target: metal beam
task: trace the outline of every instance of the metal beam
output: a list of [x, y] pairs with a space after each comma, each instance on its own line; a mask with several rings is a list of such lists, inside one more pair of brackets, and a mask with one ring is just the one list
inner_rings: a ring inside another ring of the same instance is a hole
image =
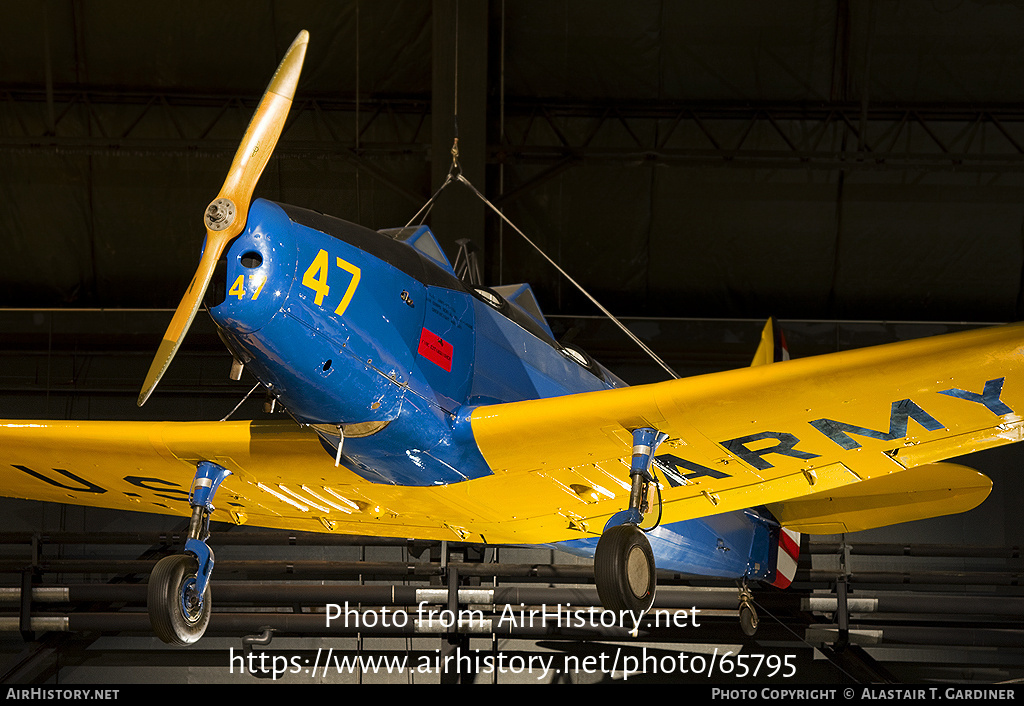
[[[611, 106], [598, 102], [508, 97], [505, 101], [504, 134], [498, 145], [486, 141], [486, 27], [471, 29], [486, 22], [486, 13], [468, 2], [461, 9], [461, 33], [459, 63], [459, 139], [462, 170], [483, 192], [483, 164], [533, 164], [560, 168], [591, 164], [758, 167], [838, 170], [861, 169], [901, 169], [999, 173], [1024, 171], [1024, 104], [968, 105], [964, 104], [764, 103], [709, 101], [635, 101]], [[82, 153], [142, 157], [153, 155], [231, 156], [237, 143], [223, 136], [246, 122], [258, 97], [159, 92], [118, 92], [101, 88], [48, 91], [14, 86], [0, 87], [0, 116], [7, 116], [0, 137], [0, 152]], [[455, 125], [455, 74], [454, 11], [439, 14], [434, 99], [423, 96], [377, 96], [364, 99], [305, 96], [296, 105], [275, 155], [281, 159], [345, 159], [362, 170], [383, 159], [433, 160], [432, 179], [436, 190], [449, 170]], [[421, 199], [418, 189], [397, 187], [411, 199]], [[54, 118], [38, 120], [49, 104], [53, 106]], [[174, 117], [187, 110], [188, 122]], [[509, 193], [524, 187], [512, 183]], [[352, 119], [359, 110], [359, 128]]]

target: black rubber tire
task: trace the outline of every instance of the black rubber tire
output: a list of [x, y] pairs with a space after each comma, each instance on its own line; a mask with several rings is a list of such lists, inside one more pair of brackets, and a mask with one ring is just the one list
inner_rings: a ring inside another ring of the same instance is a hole
[[636, 525], [626, 524], [610, 528], [600, 538], [595, 554], [594, 565], [595, 579], [602, 606], [609, 610], [631, 610], [634, 614], [647, 612], [653, 604], [656, 587], [656, 570], [653, 552], [645, 534]]
[[175, 645], [189, 645], [195, 643], [204, 633], [209, 623], [211, 608], [211, 590], [208, 582], [201, 603], [191, 609], [186, 609], [181, 597], [190, 583], [194, 583], [199, 568], [195, 556], [181, 554], [166, 557], [159, 561], [150, 576], [147, 591], [147, 606], [153, 631], [165, 643]]
[[749, 637], [753, 637], [757, 630], [759, 619], [752, 605], [745, 602], [740, 605], [739, 612], [739, 616], [741, 628], [744, 634]]

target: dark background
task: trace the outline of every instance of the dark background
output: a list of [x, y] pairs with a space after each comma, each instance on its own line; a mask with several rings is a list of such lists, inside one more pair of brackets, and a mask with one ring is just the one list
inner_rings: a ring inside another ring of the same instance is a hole
[[[457, 114], [461, 170], [524, 232], [684, 375], [747, 365], [765, 316], [782, 318], [794, 356], [801, 356], [1020, 319], [1024, 235], [1024, 3], [957, 0], [716, 2], [568, 0], [247, 1], [143, 3], [108, 0], [48, 0], [0, 7], [0, 237], [5, 261], [0, 286], [0, 416], [24, 418], [221, 419], [254, 382], [227, 380], [230, 359], [202, 314], [158, 392], [142, 411], [133, 404], [149, 360], [195, 268], [203, 234], [201, 213], [218, 190], [247, 121], [282, 54], [300, 28], [312, 33], [305, 67], [288, 125], [256, 193], [379, 228], [405, 225], [448, 173]], [[554, 327], [632, 383], [664, 378], [576, 291], [466, 189], [454, 185], [442, 194], [428, 220], [453, 258], [456, 240], [470, 237], [481, 251], [486, 284], [531, 282]], [[850, 542], [939, 543], [963, 547], [956, 559], [924, 559], [920, 571], [1019, 573], [1019, 551], [997, 561], [980, 558], [971, 546], [1020, 546], [1020, 451], [1006, 448], [967, 460], [997, 481], [992, 497], [971, 514], [850, 536]], [[1020, 614], [992, 623], [1014, 647], [887, 646], [871, 654], [906, 679], [997, 681], [1022, 675]], [[220, 680], [224, 673], [207, 647], [206, 667], [180, 665], [149, 637], [114, 637], [79, 649], [70, 666], [54, 656], [34, 678], [117, 682], [130, 676], [119, 665], [141, 659], [140, 679]], [[0, 529], [30, 531], [174, 526], [169, 518], [126, 518], [96, 511], [11, 502]], [[995, 598], [1020, 595], [990, 576], [978, 585], [948, 589]], [[860, 559], [863, 569], [904, 568], [912, 559]], [[45, 653], [4, 632], [8, 655]], [[947, 615], [930, 619], [950, 634], [965, 634]], [[250, 400], [238, 415], [260, 415], [260, 400]], [[838, 559], [818, 556], [815, 567], [835, 568]], [[806, 680], [840, 676], [803, 671]], [[97, 649], [94, 667], [82, 655]], [[544, 550], [530, 561], [553, 560]]]
[[[378, 228], [404, 225], [433, 191], [450, 164], [455, 54], [458, 58], [460, 156], [469, 178], [579, 281], [623, 315], [997, 321], [1017, 319], [1021, 263], [1024, 65], [1020, 3], [931, 0], [916, 2], [670, 2], [462, 1], [458, 16], [460, 42], [453, 41], [456, 2], [298, 2], [138, 3], [50, 1], [5, 8], [0, 30], [0, 232], [11, 267], [0, 291], [5, 306], [174, 307], [194, 267], [204, 207], [220, 187], [230, 156], [274, 67], [299, 28], [311, 30], [308, 56], [288, 128], [257, 192]], [[593, 313], [524, 243], [478, 211], [437, 233], [449, 244], [468, 236], [486, 249], [486, 279], [492, 283], [531, 281], [551, 314]]]

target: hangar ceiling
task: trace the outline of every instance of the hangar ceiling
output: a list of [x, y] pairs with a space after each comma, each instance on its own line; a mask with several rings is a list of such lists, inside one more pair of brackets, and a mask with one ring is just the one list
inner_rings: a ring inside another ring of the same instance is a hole
[[[226, 380], [228, 358], [207, 320], [198, 323], [158, 395], [140, 413], [133, 401], [157, 341], [194, 270], [202, 236], [200, 214], [217, 191], [247, 121], [282, 53], [300, 28], [311, 31], [310, 47], [291, 119], [256, 193], [379, 228], [404, 225], [437, 189], [449, 167], [457, 101], [463, 171], [507, 216], [683, 373], [745, 365], [755, 346], [762, 316], [788, 318], [791, 347], [798, 355], [947, 331], [962, 322], [1020, 320], [1024, 249], [1024, 49], [1018, 39], [1024, 8], [1020, 3], [954, 0], [719, 2], [560, 0], [251, 1], [138, 3], [110, 0], [49, 0], [4, 8], [0, 27], [0, 237], [8, 265], [0, 289], [2, 345], [0, 404], [11, 417], [216, 419], [228, 412], [252, 384]], [[470, 194], [447, 189], [428, 218], [452, 256], [456, 239], [471, 237], [484, 252], [487, 283], [532, 282], [556, 329], [585, 339], [589, 350], [632, 382], [649, 375], [611, 326], [588, 318], [597, 311]], [[989, 572], [970, 589], [998, 584], [992, 604], [1019, 593], [1019, 451], [1014, 447], [969, 462], [996, 479], [996, 493], [971, 514], [859, 535], [851, 543], [885, 542], [886, 552], [904, 542], [952, 544], [959, 554], [921, 560], [944, 581], [958, 570]], [[135, 528], [181, 531], [175, 518], [127, 518], [89, 509], [4, 501], [4, 530], [126, 533]], [[981, 666], [968, 678], [956, 645], [916, 655], [909, 680], [1019, 677], [1019, 648], [997, 656], [1012, 665], [985, 667], [995, 652], [973, 657]], [[118, 638], [96, 649], [113, 655], [97, 672], [134, 660], [141, 642]], [[899, 557], [853, 560], [857, 571], [913, 563]], [[1019, 643], [1020, 613], [989, 625]], [[207, 651], [208, 673], [221, 678], [224, 641]], [[1009, 546], [1007, 559], [971, 553], [978, 543]], [[833, 576], [841, 555], [831, 549], [812, 566]], [[547, 550], [526, 550], [524, 564], [556, 563]], [[7, 632], [0, 651], [22, 650], [18, 635]], [[251, 399], [237, 414], [259, 416], [260, 400]], [[349, 551], [354, 560], [379, 557], [372, 548]], [[237, 558], [264, 558], [263, 552], [237, 550]], [[60, 676], [88, 680], [70, 666]], [[387, 561], [410, 562], [406, 548]]]
[[[0, 287], [2, 306], [174, 307], [193, 269], [202, 233], [198, 215], [217, 189], [247, 119], [281, 53], [300, 27], [312, 31], [309, 53], [289, 126], [257, 193], [381, 228], [404, 224], [428, 198], [448, 168], [456, 81], [464, 172], [519, 226], [619, 315], [1000, 321], [1017, 318], [1022, 261], [1024, 127], [1020, 4], [935, 0], [918, 2], [636, 3], [529, 2], [405, 2], [224, 2], [212, 16], [202, 3], [149, 4], [52, 0], [6, 9], [0, 32], [0, 234], [13, 267]], [[486, 250], [486, 279], [491, 283], [532, 281], [550, 314], [591, 314], [592, 307], [469, 195], [445, 193], [430, 219], [450, 249], [457, 237], [471, 237]]]

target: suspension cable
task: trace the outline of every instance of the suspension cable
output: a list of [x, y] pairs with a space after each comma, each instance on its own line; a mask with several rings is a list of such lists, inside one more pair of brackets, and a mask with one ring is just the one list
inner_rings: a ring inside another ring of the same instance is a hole
[[421, 224], [425, 221], [435, 201], [443, 190], [451, 184], [462, 173], [458, 160], [459, 153], [458, 144], [458, 45], [459, 21], [459, 0], [456, 0], [455, 5], [454, 63], [454, 88], [453, 111], [453, 145], [451, 149], [452, 162], [445, 180], [420, 210], [416, 212], [404, 227], [407, 228], [422, 214]]
[[454, 75], [453, 123], [454, 133], [452, 150], [452, 163], [445, 181], [429, 200], [410, 220], [407, 227], [422, 213], [425, 220], [430, 208], [443, 190], [455, 181], [461, 182], [480, 198], [499, 218], [516, 232], [599, 309], [604, 314], [674, 379], [679, 379], [679, 375], [673, 370], [639, 338], [572, 277], [516, 226], [495, 206], [462, 174], [458, 159], [459, 155], [458, 106], [458, 62], [459, 0], [455, 0]]
[[673, 370], [638, 337], [550, 257], [545, 252], [514, 224], [460, 173], [455, 176], [456, 180], [462, 183], [472, 191], [511, 228], [517, 233], [560, 273], [571, 283], [628, 336], [661, 367], [674, 379], [679, 379], [679, 375]]

